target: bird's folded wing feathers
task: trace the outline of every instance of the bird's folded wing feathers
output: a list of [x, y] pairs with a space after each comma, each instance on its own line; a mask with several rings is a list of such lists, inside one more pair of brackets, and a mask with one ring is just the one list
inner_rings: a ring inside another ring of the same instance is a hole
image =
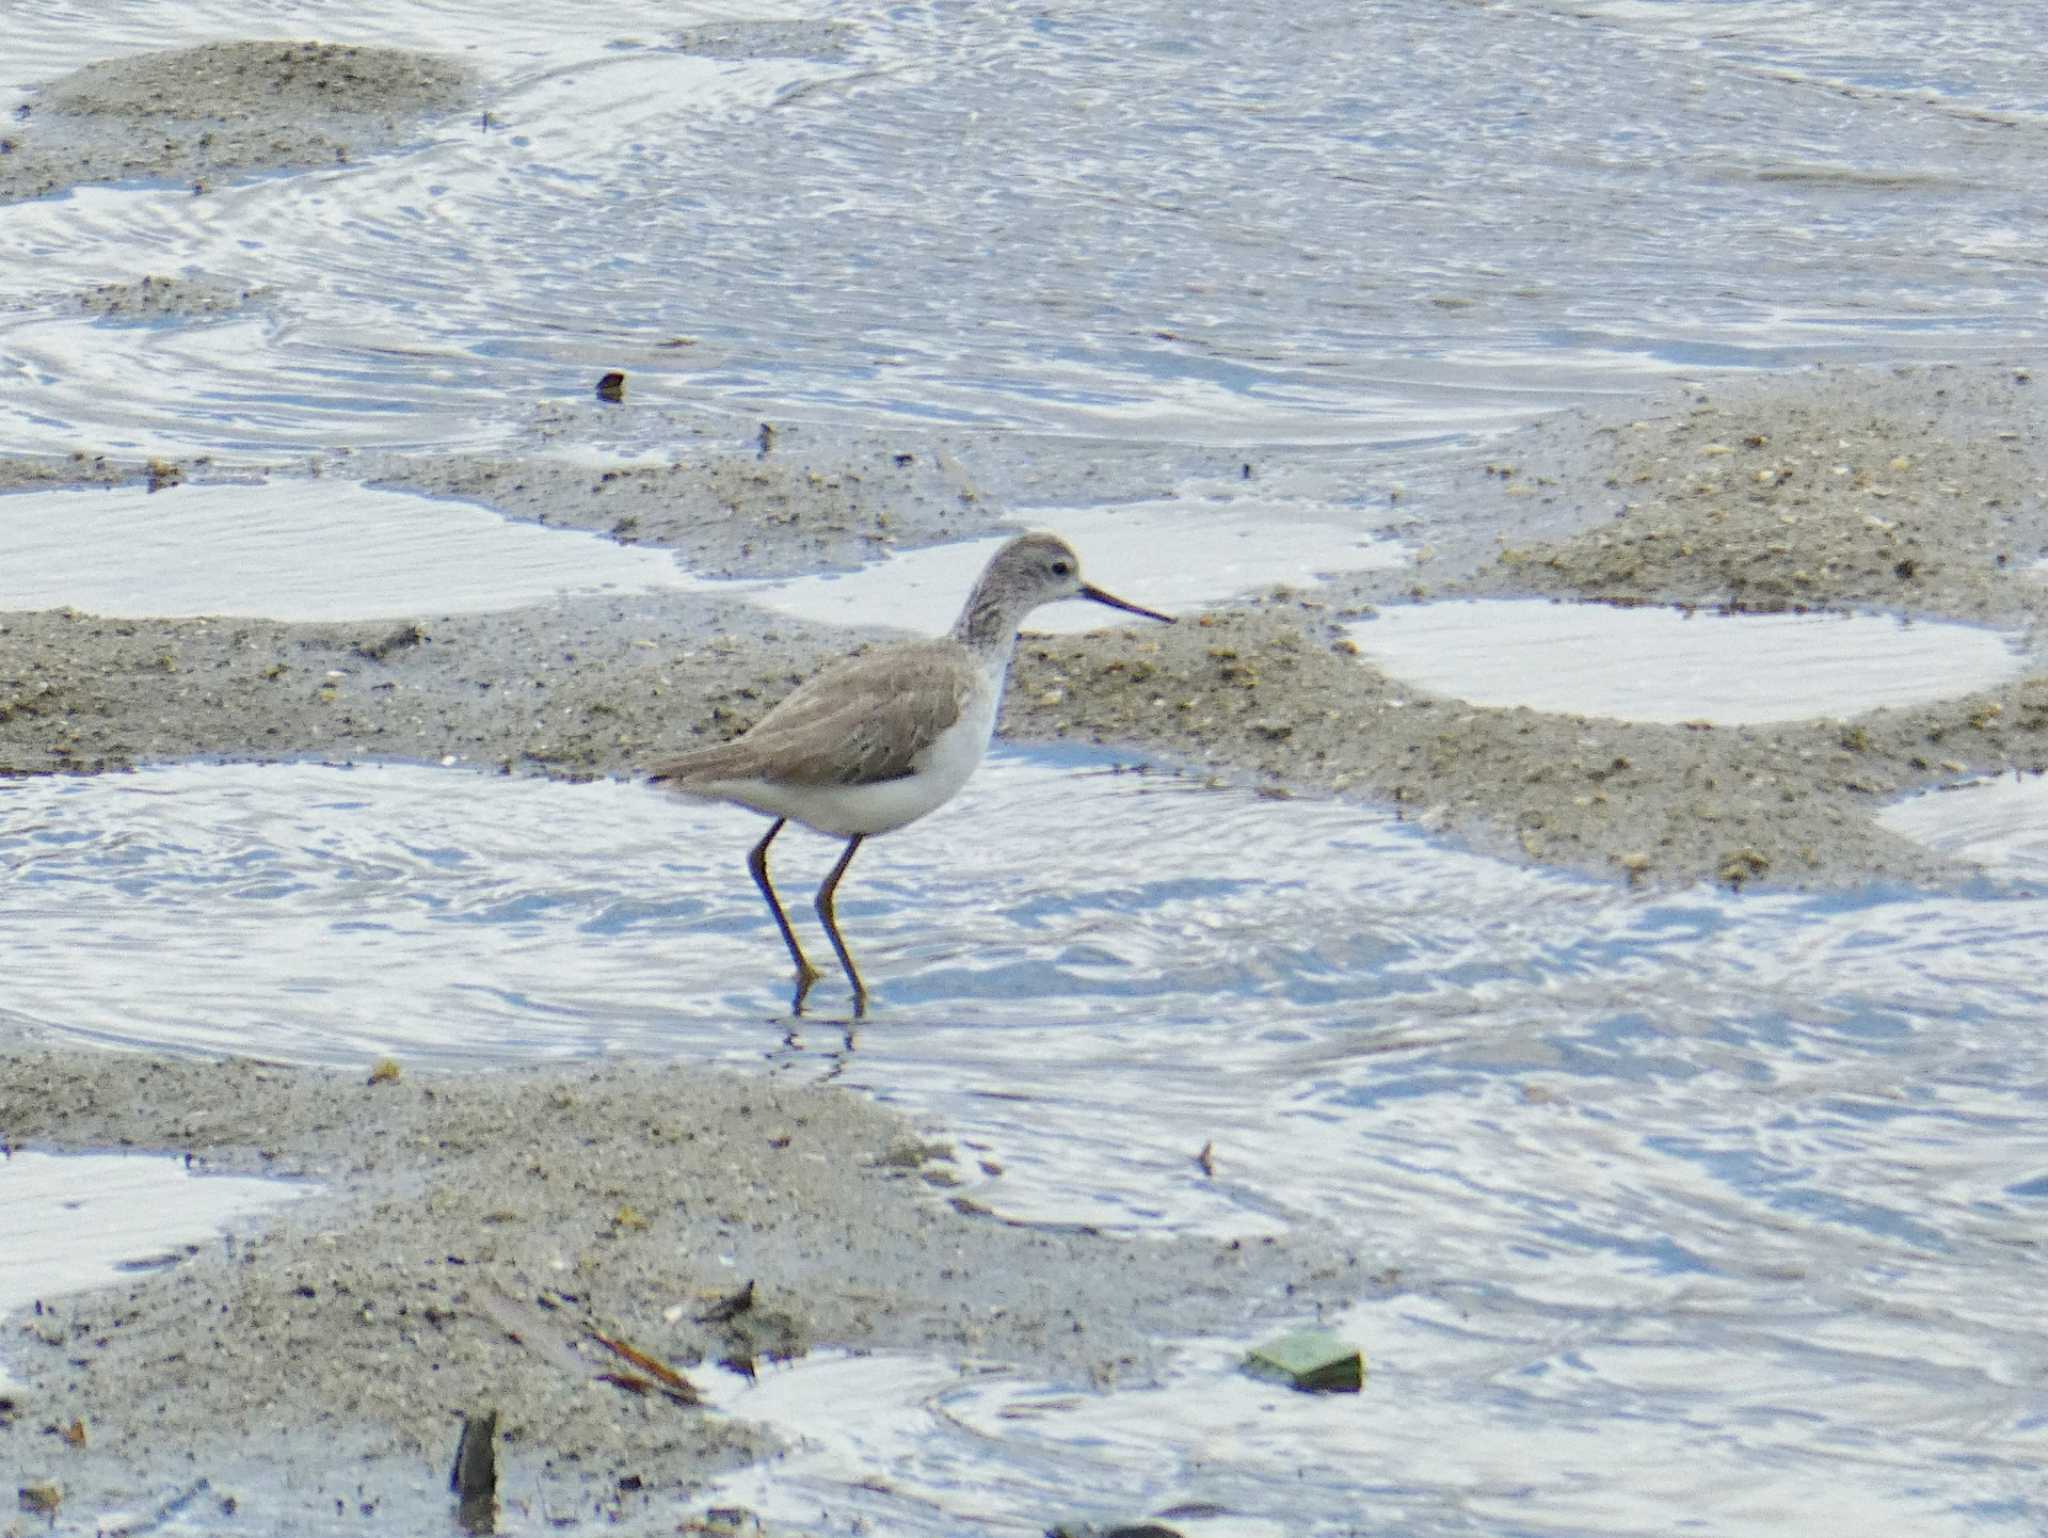
[[653, 767], [650, 778], [686, 789], [693, 783], [768, 778], [794, 785], [840, 785], [881, 782], [913, 773], [918, 760], [959, 717], [971, 680], [961, 674], [951, 653], [936, 643], [930, 648], [915, 645], [849, 658], [802, 684], [740, 738], [691, 752]]

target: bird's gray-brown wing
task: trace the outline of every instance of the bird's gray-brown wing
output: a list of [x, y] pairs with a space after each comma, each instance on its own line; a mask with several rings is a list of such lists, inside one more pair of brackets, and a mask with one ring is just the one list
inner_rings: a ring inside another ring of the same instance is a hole
[[682, 788], [725, 781], [765, 778], [796, 785], [847, 785], [884, 782], [911, 774], [920, 756], [959, 718], [976, 682], [970, 659], [951, 641], [932, 641], [885, 648], [839, 662], [801, 685], [741, 737], [655, 765], [649, 777]]

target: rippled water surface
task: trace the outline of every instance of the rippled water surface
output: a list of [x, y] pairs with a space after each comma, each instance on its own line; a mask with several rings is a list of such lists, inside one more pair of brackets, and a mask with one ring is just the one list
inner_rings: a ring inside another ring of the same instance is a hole
[[1967, 781], [1904, 801], [1887, 809], [1882, 818], [1888, 828], [1943, 852], [1979, 862], [1997, 876], [2024, 883], [2037, 883], [2048, 876], [2048, 780], [2038, 775], [2016, 775], [2007, 779]]
[[[2038, 278], [2020, 211], [2041, 201], [2048, 68], [2014, 7], [1871, 0], [1832, 6], [1445, 4], [1430, 0], [1290, 9], [929, 3], [833, 8], [830, 47], [679, 52], [677, 30], [719, 11], [640, 2], [591, 13], [468, 4], [76, 6], [32, 0], [14, 7], [0, 104], [89, 58], [224, 35], [326, 36], [445, 49], [476, 65], [489, 111], [433, 125], [413, 149], [341, 168], [216, 186], [90, 188], [5, 211], [0, 246], [0, 426], [15, 446], [262, 451], [504, 441], [532, 428], [538, 405], [585, 397], [597, 371], [625, 366], [644, 403], [1209, 442], [1323, 444], [1340, 460], [1360, 447], [1505, 424], [1572, 399], [1637, 392], [1675, 372], [2020, 348], [2040, 335]], [[200, 274], [269, 291], [240, 315], [198, 324], [116, 326], [80, 315], [77, 291], [146, 272]], [[628, 442], [660, 430], [625, 410], [602, 429]]]
[[[619, 1050], [835, 1078], [936, 1123], [994, 1168], [972, 1193], [1008, 1216], [1238, 1235], [1299, 1223], [1337, 1234], [1393, 1282], [1341, 1322], [1374, 1364], [1365, 1396], [1314, 1402], [1232, 1379], [1233, 1341], [1191, 1350], [1168, 1382], [1098, 1399], [1009, 1379], [933, 1380], [940, 1363], [866, 1380], [891, 1412], [862, 1419], [861, 1446], [904, 1416], [919, 1432], [872, 1448], [891, 1486], [857, 1493], [831, 1459], [753, 1499], [826, 1506], [916, 1534], [1042, 1514], [1076, 1448], [1100, 1470], [1088, 1499], [1106, 1512], [1202, 1499], [1256, 1514], [1277, 1467], [1322, 1469], [1290, 1493], [1297, 1531], [1344, 1531], [1357, 1510], [1401, 1510], [1410, 1530], [1653, 1531], [1672, 1508], [1712, 1513], [1717, 1531], [1792, 1532], [1815, 1503], [1943, 1533], [2038, 1526], [2048, 1340], [2038, 1326], [2039, 1230], [2048, 1200], [2046, 901], [2034, 896], [1637, 894], [1463, 855], [1348, 805], [1272, 801], [1074, 757], [1006, 753], [937, 816], [865, 849], [841, 897], [841, 919], [878, 999], [856, 1027], [826, 979], [801, 1022], [787, 1017], [785, 957], [741, 863], [759, 820], [618, 783], [565, 786], [422, 768], [216, 767], [18, 785], [0, 794], [0, 918], [11, 938], [3, 1017], [62, 1037], [323, 1063], [489, 1064]], [[793, 895], [821, 876], [835, 845], [785, 837], [778, 874]], [[760, 1410], [802, 1419], [802, 1400], [765, 1394]]]
[[[2048, 1336], [2039, 1323], [2048, 1133], [2039, 811], [1971, 791], [1897, 810], [1898, 828], [1993, 867], [1967, 895], [1640, 893], [1493, 863], [1347, 805], [1263, 800], [1073, 757], [1002, 753], [945, 812], [863, 850], [840, 904], [878, 1003], [855, 1029], [829, 977], [793, 1022], [779, 943], [741, 864], [759, 821], [618, 784], [553, 785], [420, 768], [200, 767], [0, 785], [0, 1026], [111, 1046], [460, 1068], [618, 1051], [839, 1080], [942, 1127], [997, 1213], [1133, 1232], [1329, 1231], [1389, 1280], [1337, 1323], [1371, 1360], [1364, 1395], [1308, 1400], [1237, 1379], [1235, 1339], [1194, 1342], [1163, 1380], [1097, 1393], [929, 1361], [805, 1362], [728, 1399], [805, 1437], [806, 1456], [741, 1477], [738, 1498], [811, 1531], [955, 1536], [1212, 1504], [1170, 1523], [1193, 1534], [2025, 1534], [2048, 1528]], [[1205, 491], [1170, 466], [1149, 498], [1161, 563], [1200, 598], [1379, 560], [1392, 480], [1426, 477], [1433, 453], [1556, 407], [1721, 371], [2023, 353], [2042, 338], [2036, 213], [2048, 195], [2048, 65], [2033, 8], [1990, 0], [1523, 0], [1276, 6], [961, 4], [544, 7], [517, 1], [17, 2], [0, 22], [0, 110], [90, 59], [225, 36], [321, 37], [442, 49], [475, 64], [483, 104], [351, 165], [187, 186], [88, 187], [0, 210], [0, 441], [9, 451], [202, 454], [230, 464], [375, 446], [676, 454], [677, 421], [985, 429], [1025, 464], [1138, 444], [1236, 465], [1282, 449], [1294, 477]], [[445, 502], [402, 531], [356, 504], [369, 552], [359, 568], [252, 564], [292, 542], [251, 522], [231, 597], [385, 614], [387, 574], [466, 594], [531, 533], [540, 589], [640, 579], [582, 534], [494, 529]], [[164, 614], [181, 602], [168, 558], [82, 600], [46, 590], [62, 552], [10, 498], [13, 600]], [[148, 274], [208, 278], [251, 297], [226, 315], [137, 323], [92, 318], [80, 294]], [[781, 588], [766, 600], [829, 617], [873, 618], [854, 579]], [[776, 849], [793, 900], [828, 868], [834, 845], [791, 833]], [[889, 566], [896, 615], [940, 622], [959, 598]], [[1096, 579], [1153, 603], [1103, 527]], [[1417, 550], [1455, 507], [1405, 500]], [[625, 405], [599, 408], [589, 388], [606, 368], [630, 373]], [[729, 40], [678, 46], [681, 28], [712, 21]]]

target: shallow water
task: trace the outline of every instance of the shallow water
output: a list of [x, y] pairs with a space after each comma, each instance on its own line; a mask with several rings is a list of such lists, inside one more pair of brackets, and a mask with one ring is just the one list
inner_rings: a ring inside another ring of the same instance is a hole
[[[320, 1063], [492, 1064], [613, 1050], [832, 1077], [944, 1127], [962, 1148], [970, 1194], [1004, 1214], [1152, 1232], [1254, 1233], [1291, 1222], [1338, 1234], [1393, 1285], [1342, 1321], [1374, 1365], [1365, 1396], [1310, 1403], [1230, 1376], [1238, 1341], [1191, 1346], [1167, 1381], [1099, 1399], [1005, 1378], [932, 1385], [943, 1362], [877, 1378], [875, 1427], [909, 1418], [920, 1433], [870, 1449], [886, 1488], [852, 1490], [843, 1471], [768, 1480], [749, 1502], [826, 1505], [913, 1534], [1044, 1517], [1077, 1447], [1092, 1465], [1087, 1511], [1208, 1499], [1255, 1515], [1278, 1466], [1322, 1469], [1290, 1490], [1289, 1530], [1341, 1532], [1362, 1512], [1402, 1512], [1406, 1530], [1651, 1531], [1673, 1509], [1711, 1513], [1718, 1531], [1795, 1532], [1800, 1510], [1883, 1513], [1930, 1534], [2040, 1523], [2037, 1460], [2048, 1344], [2039, 1328], [2036, 1236], [2048, 1195], [2043, 898], [1989, 889], [1972, 896], [1641, 895], [1465, 855], [1355, 807], [1212, 790], [1075, 756], [1002, 752], [953, 807], [864, 851], [841, 896], [841, 920], [878, 997], [855, 1027], [828, 977], [802, 1022], [786, 1016], [785, 957], [741, 863], [759, 820], [617, 782], [570, 786], [419, 768], [213, 767], [18, 785], [0, 794], [0, 918], [12, 940], [0, 1018], [65, 1038]], [[834, 845], [785, 837], [777, 875], [793, 896], [820, 876]]]
[[[474, 503], [323, 479], [35, 491], [0, 495], [0, 612], [66, 607], [108, 617], [252, 616], [293, 622], [412, 617], [511, 609], [575, 594], [669, 591], [745, 598], [769, 610], [823, 623], [941, 633], [1004, 535], [926, 547], [889, 557], [855, 571], [770, 582], [696, 577], [665, 549], [623, 545], [599, 534], [512, 521]], [[1336, 508], [1303, 518], [1299, 506], [1192, 483], [1182, 498], [1118, 508], [1019, 510], [1015, 522], [1056, 530], [1086, 552], [1090, 580], [1166, 609], [1207, 606], [1276, 584], [1309, 585], [1328, 574], [1403, 565], [1409, 552], [1397, 541], [1360, 534]], [[1103, 610], [1076, 601], [1034, 614], [1031, 630], [1059, 633], [1101, 628]], [[1174, 570], [1159, 571], [1156, 553], [1170, 541], [1178, 559]]]
[[1881, 815], [1887, 828], [1945, 853], [1979, 862], [1996, 877], [2031, 885], [2048, 876], [2048, 780], [2036, 775], [2016, 775], [2010, 778], [1966, 781], [1895, 804]]
[[133, 487], [17, 493], [0, 499], [0, 611], [69, 607], [108, 617], [247, 616], [306, 621], [425, 616], [515, 608], [568, 594], [685, 589], [693, 584], [667, 551], [626, 547], [594, 534], [514, 523], [476, 505], [322, 479], [243, 485], [177, 485], [153, 492]]
[[[1095, 585], [1163, 612], [1204, 606], [1274, 585], [1309, 586], [1331, 574], [1406, 565], [1409, 552], [1397, 541], [1360, 534], [1353, 520], [1331, 506], [1305, 507], [1217, 488], [1189, 487], [1187, 498], [1100, 509], [1023, 509], [1014, 514], [1018, 523], [1059, 533], [1084, 554], [1084, 575]], [[950, 626], [962, 600], [1004, 536], [927, 547], [895, 555], [850, 574], [820, 574], [761, 586], [750, 594], [752, 601], [777, 612], [824, 623], [889, 626], [934, 634]], [[1072, 600], [1037, 611], [1027, 621], [1029, 631], [1078, 634], [1119, 622], [1094, 605]]]
[[[309, 1194], [314, 1188], [304, 1184], [193, 1173], [176, 1157], [117, 1154], [55, 1156], [17, 1148], [0, 1157], [0, 1229], [8, 1240], [0, 1249], [0, 1314], [7, 1314], [38, 1300], [118, 1281], [122, 1276], [176, 1264], [203, 1243], [217, 1240], [221, 1228], [273, 1205]], [[0, 1385], [7, 1383], [4, 1360], [0, 1360]]]
[[[2011, 212], [2040, 198], [2048, 173], [2027, 135], [1968, 116], [1986, 103], [2037, 116], [2048, 72], [2011, 7], [1945, 8], [1936, 43], [1914, 0], [1772, 10], [1768, 69], [1718, 35], [1726, 6], [1444, 6], [1430, 0], [1265, 13], [1148, 5], [1074, 14], [1012, 4], [842, 7], [834, 49], [709, 57], [669, 46], [676, 30], [721, 8], [624, 3], [603, 24], [533, 6], [185, 2], [137, 16], [34, 0], [17, 8], [0, 107], [89, 58], [217, 36], [326, 36], [442, 48], [477, 65], [490, 113], [435, 125], [411, 154], [210, 188], [97, 187], [7, 210], [0, 231], [1, 434], [20, 449], [103, 448], [230, 454], [515, 441], [581, 401], [604, 368], [628, 370], [631, 403], [735, 413], [959, 424], [1164, 442], [1319, 445], [1338, 464], [1446, 433], [1492, 430], [1568, 402], [1637, 393], [1679, 373], [2023, 349], [2041, 336], [2036, 274]], [[245, 314], [195, 324], [105, 325], [78, 313], [77, 291], [145, 271], [204, 275], [271, 290]], [[668, 424], [626, 408], [582, 428], [628, 447], [666, 447]], [[1928, 48], [1962, 41], [1954, 70], [1929, 70]]]
[[1654, 722], [1758, 723], [1852, 716], [1880, 708], [1916, 705], [1992, 687], [2022, 674], [2029, 660], [2014, 637], [1977, 626], [1917, 622], [1873, 615], [1741, 614], [1527, 600], [1477, 600], [1387, 607], [1346, 629], [1365, 657], [1398, 681], [1475, 704]]
[[[2048, 1345], [2038, 1322], [2038, 1240], [2048, 1188], [2040, 964], [2048, 911], [2020, 880], [1953, 897], [1634, 893], [1492, 863], [1348, 806], [1263, 800], [1063, 758], [1004, 753], [944, 814], [862, 852], [841, 906], [878, 1009], [849, 1039], [829, 977], [792, 1029], [778, 943], [740, 864], [759, 822], [621, 785], [557, 786], [422, 769], [195, 768], [0, 787], [0, 1023], [80, 1040], [327, 1063], [493, 1064], [616, 1050], [838, 1078], [946, 1127], [981, 1200], [1016, 1217], [1241, 1234], [1298, 1222], [1339, 1232], [1398, 1282], [1338, 1323], [1367, 1349], [1374, 1375], [1358, 1400], [1299, 1400], [1233, 1378], [1234, 1341], [1191, 1346], [1166, 1382], [1094, 1396], [926, 1363], [804, 1364], [733, 1400], [826, 1441], [824, 1465], [750, 1474], [748, 1503], [805, 1521], [935, 1537], [1216, 1501], [1239, 1532], [1927, 1534], [2038, 1531]], [[1088, 452], [1084, 440], [1284, 451], [1317, 495], [1239, 488], [1226, 522], [1280, 527], [1256, 576], [1217, 589], [1229, 547], [1170, 546], [1198, 596], [1355, 564], [1403, 478], [1418, 541], [1462, 511], [1421, 469], [1443, 440], [1717, 371], [2023, 353], [2043, 336], [2030, 210], [2048, 197], [2048, 65], [2030, 9], [1999, 0], [1445, 5], [1436, 0], [1298, 9], [925, 3], [835, 9], [845, 35], [824, 51], [678, 52], [673, 32], [722, 9], [630, 0], [607, 10], [400, 0], [90, 6], [29, 0], [10, 7], [0, 104], [92, 58], [225, 36], [316, 36], [442, 48], [476, 61], [488, 106], [350, 167], [213, 185], [96, 187], [0, 211], [0, 436], [13, 450], [209, 454], [229, 463], [368, 446], [676, 453], [677, 419], [991, 429], [1012, 463]], [[80, 312], [80, 291], [153, 272], [263, 290], [223, 318], [119, 325]], [[1994, 863], [2040, 843], [1997, 808], [1973, 832], [1926, 832]], [[865, 1438], [838, 1462], [806, 1393], [860, 1407]], [[823, 874], [832, 846], [789, 835], [776, 848], [793, 895]], [[1104, 541], [1093, 577], [1139, 601], [1168, 603]], [[589, 386], [607, 368], [630, 373], [626, 405], [597, 408]]]

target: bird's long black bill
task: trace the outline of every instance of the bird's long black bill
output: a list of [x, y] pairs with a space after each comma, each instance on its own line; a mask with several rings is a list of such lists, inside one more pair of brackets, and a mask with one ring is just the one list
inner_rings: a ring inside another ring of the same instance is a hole
[[1080, 596], [1113, 608], [1169, 624], [1175, 623], [1175, 618], [1121, 599], [1091, 585], [1083, 584], [1080, 590]]

